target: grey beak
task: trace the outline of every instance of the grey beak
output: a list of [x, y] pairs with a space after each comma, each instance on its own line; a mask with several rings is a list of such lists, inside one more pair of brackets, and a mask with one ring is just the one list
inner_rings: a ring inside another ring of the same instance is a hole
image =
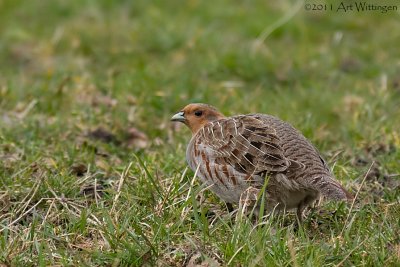
[[171, 118], [171, 122], [172, 121], [184, 122], [185, 121], [184, 112], [182, 111], [177, 113]]

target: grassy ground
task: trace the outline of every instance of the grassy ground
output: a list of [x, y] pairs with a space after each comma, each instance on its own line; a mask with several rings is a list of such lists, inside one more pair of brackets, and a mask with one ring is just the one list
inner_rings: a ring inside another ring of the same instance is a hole
[[[362, 12], [306, 11], [303, 5], [288, 1], [196, 1], [76, 1], [2, 0], [0, 7], [0, 266], [93, 265], [226, 266], [398, 266], [400, 262], [400, 165], [400, 30], [399, 12]], [[171, 115], [189, 102], [205, 102], [215, 105], [228, 115], [257, 112], [274, 114], [290, 122], [311, 139], [328, 161], [338, 179], [354, 194], [360, 191], [352, 208], [336, 203], [320, 203], [300, 227], [296, 226], [294, 214], [290, 213], [255, 223], [246, 218], [229, 217], [225, 205], [211, 193], [203, 190], [186, 168], [184, 157], [190, 131], [169, 122]]]

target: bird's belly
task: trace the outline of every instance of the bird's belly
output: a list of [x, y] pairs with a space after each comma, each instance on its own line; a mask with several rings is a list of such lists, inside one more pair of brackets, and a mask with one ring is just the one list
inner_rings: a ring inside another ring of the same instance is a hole
[[196, 158], [192, 161], [188, 159], [188, 165], [195, 173], [202, 183], [224, 201], [230, 203], [238, 203], [240, 199], [241, 195], [250, 185], [246, 180], [246, 175], [238, 172], [234, 170], [231, 166], [224, 166], [216, 164], [213, 159], [205, 163], [201, 158]]
[[283, 199], [281, 199], [282, 205], [283, 203], [286, 209], [291, 209], [296, 208], [311, 194], [307, 191], [303, 190], [299, 190], [297, 191], [289, 191], [285, 194], [287, 197]]
[[200, 172], [198, 172], [197, 175], [200, 180], [213, 192], [220, 198], [224, 201], [230, 203], [238, 203], [243, 192], [250, 186], [247, 182], [243, 181], [243, 177], [236, 176], [233, 178], [237, 180], [236, 184], [234, 184], [224, 181], [222, 177], [220, 181], [219, 179], [215, 177], [212, 179], [210, 179]]
[[269, 188], [267, 185], [267, 190], [270, 194], [270, 197], [280, 204], [281, 208], [289, 209], [296, 208], [304, 201], [311, 202], [318, 197], [318, 192], [305, 187], [295, 179], [289, 179], [286, 175], [282, 174], [277, 174], [272, 179]]

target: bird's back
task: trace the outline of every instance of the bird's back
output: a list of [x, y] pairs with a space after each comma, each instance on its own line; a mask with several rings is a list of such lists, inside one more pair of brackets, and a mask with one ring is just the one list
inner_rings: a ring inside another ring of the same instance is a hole
[[288, 123], [270, 115], [262, 114], [252, 114], [248, 116], [254, 117], [264, 122], [276, 130], [276, 135], [279, 137], [281, 146], [285, 156], [289, 159], [299, 162], [305, 165], [305, 168], [296, 170], [295, 172], [290, 172], [286, 173], [286, 177], [290, 180], [294, 180], [301, 184], [303, 187], [312, 189], [317, 191], [326, 197], [333, 199], [346, 199], [352, 197], [347, 192], [335, 179], [329, 168], [316, 148], [300, 132]]

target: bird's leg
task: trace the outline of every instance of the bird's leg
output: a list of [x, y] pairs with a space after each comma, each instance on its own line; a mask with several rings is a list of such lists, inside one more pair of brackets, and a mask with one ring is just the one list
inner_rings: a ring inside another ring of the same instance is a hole
[[[250, 186], [241, 194], [239, 202], [239, 210], [243, 211], [242, 212], [242, 215], [246, 213], [253, 208], [257, 201], [258, 195], [260, 191], [260, 190]], [[258, 212], [256, 211], [255, 211], [256, 213]]]
[[303, 219], [303, 212], [306, 206], [304, 201], [302, 201], [297, 207], [297, 214], [298, 222], [301, 223], [302, 223]]
[[297, 217], [300, 224], [303, 220], [303, 211], [315, 200], [316, 196], [314, 195], [308, 195], [301, 201], [297, 207]]

